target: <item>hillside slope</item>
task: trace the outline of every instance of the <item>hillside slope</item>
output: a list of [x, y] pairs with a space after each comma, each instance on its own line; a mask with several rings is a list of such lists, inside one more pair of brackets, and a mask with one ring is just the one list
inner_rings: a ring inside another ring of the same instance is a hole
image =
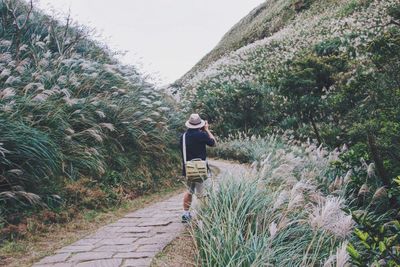
[[[354, 30], [358, 32], [354, 33], [359, 36], [365, 33], [367, 37], [380, 30], [378, 25], [388, 23], [388, 17], [383, 10], [389, 5], [397, 1], [384, 1], [377, 3], [372, 0], [331, 0], [327, 1], [317, 0], [270, 0], [259, 6], [234, 26], [222, 39], [218, 45], [201, 60], [187, 73], [177, 81], [176, 86], [186, 88], [188, 83], [193, 83], [193, 80], [204, 80], [205, 76], [209, 77], [214, 76], [217, 68], [222, 70], [217, 72], [234, 73], [230, 70], [222, 71], [223, 66], [243, 65], [253, 63], [252, 66], [247, 66], [247, 74], [254, 73], [255, 64], [263, 68], [265, 61], [278, 61], [276, 65], [280, 64], [282, 58], [289, 59], [293, 56], [287, 56], [289, 48], [292, 55], [322, 40], [342, 35], [347, 35]], [[276, 41], [284, 46], [282, 48], [269, 46]], [[352, 44], [358, 47], [363, 44], [358, 40]], [[278, 55], [271, 55], [273, 49], [277, 51]], [[374, 13], [374, 5], [376, 8]]]
[[[184, 80], [192, 77], [194, 73], [204, 68], [208, 65], [222, 57], [222, 56], [254, 42], [272, 35], [283, 28], [295, 18], [296, 14], [309, 7], [311, 1], [297, 0], [298, 1], [288, 0], [268, 0], [255, 8], [228, 31], [222, 38], [216, 47], [205, 56], [180, 80]], [[326, 3], [333, 1], [330, 0]]]

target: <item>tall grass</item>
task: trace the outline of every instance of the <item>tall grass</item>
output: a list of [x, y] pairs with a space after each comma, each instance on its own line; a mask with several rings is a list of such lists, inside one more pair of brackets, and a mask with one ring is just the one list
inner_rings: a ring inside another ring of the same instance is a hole
[[[7, 223], [19, 223], [16, 214], [33, 207], [25, 196], [37, 195], [38, 202], [49, 207], [73, 203], [85, 205], [75, 198], [71, 202], [67, 187], [104, 193], [95, 194], [103, 201], [101, 207], [116, 203], [107, 203], [108, 199], [117, 199], [134, 196], [164, 184], [171, 184], [178, 158], [175, 141], [176, 137], [175, 130], [169, 126], [171, 120], [176, 120], [172, 102], [163, 91], [158, 90], [142, 76], [136, 68], [120, 64], [107, 47], [90, 39], [90, 31], [68, 19], [63, 21], [46, 15], [23, 1], [0, 0], [0, 210]], [[78, 182], [82, 179], [91, 182]], [[85, 188], [74, 188], [78, 185]]]
[[263, 215], [268, 214], [268, 204], [272, 201], [271, 198], [259, 190], [255, 182], [248, 182], [235, 180], [222, 182], [219, 187], [219, 192], [211, 191], [206, 203], [198, 216], [198, 227], [195, 231], [196, 238], [201, 260], [204, 266], [250, 266], [259, 262], [259, 264], [253, 266], [261, 266], [261, 263], [266, 261], [264, 252], [268, 246], [268, 236], [259, 235], [263, 232], [264, 222]]
[[279, 148], [283, 148], [283, 143], [276, 141], [281, 138], [275, 135], [271, 135], [267, 137], [263, 137], [255, 135], [250, 136], [244, 133], [240, 132], [235, 135], [231, 135], [224, 139], [218, 142], [218, 146], [211, 150], [209, 155], [220, 158], [225, 159], [237, 160], [243, 163], [251, 163], [258, 160], [268, 152], [267, 150], [275, 150]]
[[[338, 153], [327, 151], [309, 144], [301, 147], [273, 136], [263, 138], [251, 138], [243, 137], [239, 140], [222, 142], [219, 153], [224, 153], [224, 146], [230, 148], [240, 143], [239, 149], [256, 152], [252, 155], [256, 160], [247, 174], [240, 177], [230, 175], [222, 178], [218, 188], [211, 189], [206, 200], [200, 208], [196, 226], [193, 233], [198, 247], [200, 266], [345, 266], [350, 258], [342, 247], [351, 236], [354, 225], [353, 219], [342, 210], [347, 206], [342, 196], [346, 182], [339, 184], [326, 174], [330, 172], [332, 160], [337, 159]], [[264, 148], [264, 154], [256, 154]], [[259, 146], [260, 142], [266, 146]]]

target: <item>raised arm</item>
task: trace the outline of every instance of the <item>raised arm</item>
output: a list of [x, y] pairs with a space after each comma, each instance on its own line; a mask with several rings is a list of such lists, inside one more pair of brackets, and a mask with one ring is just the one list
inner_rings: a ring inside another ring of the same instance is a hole
[[211, 141], [207, 142], [207, 145], [211, 146], [215, 146], [216, 144], [216, 140], [214, 136], [209, 129], [209, 125], [207, 121], [206, 122], [206, 123], [204, 127], [205, 132], [207, 133], [210, 140]]

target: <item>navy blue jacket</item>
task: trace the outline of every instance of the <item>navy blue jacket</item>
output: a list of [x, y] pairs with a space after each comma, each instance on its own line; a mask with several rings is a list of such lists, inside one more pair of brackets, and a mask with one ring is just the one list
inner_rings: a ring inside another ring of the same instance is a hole
[[[206, 146], [215, 146], [215, 140], [210, 138], [207, 133], [198, 129], [188, 129], [186, 133], [186, 151], [187, 161], [198, 158], [205, 160], [207, 156], [206, 151]], [[183, 133], [180, 138], [180, 145], [182, 156], [183, 160], [183, 152], [182, 148], [183, 144]], [[185, 169], [183, 164], [182, 172], [185, 177]]]

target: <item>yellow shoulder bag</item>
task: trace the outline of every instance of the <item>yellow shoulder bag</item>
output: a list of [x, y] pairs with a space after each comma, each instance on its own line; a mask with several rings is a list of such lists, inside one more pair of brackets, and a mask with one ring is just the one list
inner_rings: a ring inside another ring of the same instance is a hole
[[207, 163], [205, 160], [199, 159], [193, 159], [189, 161], [187, 161], [186, 154], [186, 133], [184, 133], [183, 138], [183, 155], [184, 165], [186, 172], [186, 179], [190, 182], [201, 182], [207, 179], [208, 177], [208, 172]]

